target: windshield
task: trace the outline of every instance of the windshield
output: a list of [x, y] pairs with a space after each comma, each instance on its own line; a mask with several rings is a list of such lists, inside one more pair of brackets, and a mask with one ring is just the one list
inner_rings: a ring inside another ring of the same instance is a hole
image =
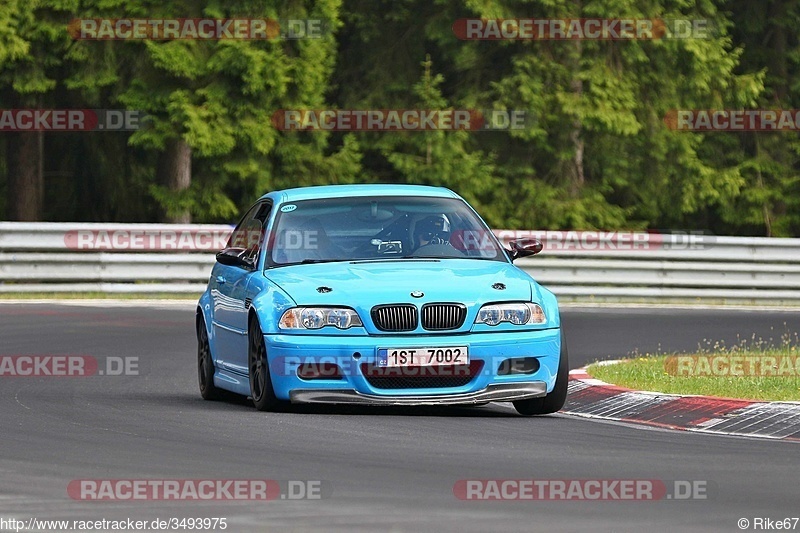
[[488, 260], [507, 261], [506, 255], [491, 232], [469, 206], [459, 199], [428, 197], [383, 197], [335, 198], [299, 201], [282, 205], [276, 220], [269, 259], [272, 266], [302, 263], [362, 260], [400, 260], [416, 258], [466, 258]]

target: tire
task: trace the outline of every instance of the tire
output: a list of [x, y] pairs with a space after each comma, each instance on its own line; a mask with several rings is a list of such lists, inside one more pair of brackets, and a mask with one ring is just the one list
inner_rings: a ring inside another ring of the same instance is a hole
[[215, 367], [211, 353], [207, 331], [204, 319], [200, 314], [196, 322], [198, 347], [197, 359], [198, 367], [198, 380], [201, 397], [205, 400], [211, 401], [220, 399], [221, 391], [214, 384]]
[[258, 411], [278, 411], [285, 407], [285, 402], [276, 398], [270, 375], [265, 343], [260, 325], [256, 317], [251, 315], [249, 322], [248, 333], [248, 364], [251, 400]]
[[563, 406], [566, 401], [569, 375], [568, 353], [565, 336], [562, 330], [561, 337], [561, 345], [560, 360], [555, 385], [552, 391], [544, 397], [525, 400], [514, 401], [513, 404], [518, 413], [525, 416], [552, 414], [559, 411]]

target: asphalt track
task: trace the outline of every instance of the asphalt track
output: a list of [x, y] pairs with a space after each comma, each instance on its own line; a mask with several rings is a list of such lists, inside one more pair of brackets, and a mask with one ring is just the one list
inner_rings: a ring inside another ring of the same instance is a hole
[[[148, 520], [173, 517], [227, 517], [230, 531], [607, 531], [739, 531], [738, 519], [800, 517], [800, 447], [792, 443], [682, 433], [585, 420], [562, 415], [534, 418], [519, 418], [508, 404], [495, 404], [479, 408], [415, 409], [369, 409], [305, 408], [293, 413], [261, 414], [243, 401], [203, 402], [196, 391], [193, 308], [109, 308], [44, 304], [0, 305], [0, 355], [61, 354], [140, 358], [140, 376], [74, 378], [0, 377], [0, 518], [123, 519]], [[691, 349], [708, 339], [735, 342], [737, 337], [779, 338], [783, 332], [800, 330], [800, 313], [704, 310], [567, 310], [563, 311], [573, 369], [595, 359], [646, 351]], [[69, 499], [66, 486], [74, 479], [185, 479], [226, 479], [324, 480], [325, 493], [322, 500], [252, 502], [140, 501], [86, 502]], [[709, 484], [707, 500], [600, 502], [568, 501], [460, 501], [452, 491], [458, 479], [701, 479]]]

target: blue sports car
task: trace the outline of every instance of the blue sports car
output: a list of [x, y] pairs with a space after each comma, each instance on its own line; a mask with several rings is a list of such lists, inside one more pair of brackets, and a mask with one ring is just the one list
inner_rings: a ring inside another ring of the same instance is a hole
[[199, 385], [203, 399], [218, 399], [222, 389], [250, 397], [258, 410], [279, 410], [291, 403], [314, 403], [396, 405], [480, 405], [495, 401], [510, 401], [521, 415], [556, 413], [564, 404], [567, 392], [568, 360], [556, 297], [511, 263], [518, 258], [540, 252], [543, 244], [534, 239], [516, 239], [505, 249], [479, 216], [460, 196], [445, 188], [405, 185], [345, 185], [301, 188], [268, 193], [255, 203], [236, 226], [225, 249], [219, 252], [207, 289], [199, 300], [196, 317]]

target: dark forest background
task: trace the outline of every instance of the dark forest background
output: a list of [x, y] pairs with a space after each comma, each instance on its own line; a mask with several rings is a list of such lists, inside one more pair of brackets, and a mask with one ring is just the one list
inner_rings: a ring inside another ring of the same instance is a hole
[[[800, 1], [790, 0], [195, 0], [4, 0], [0, 6], [0, 108], [80, 108], [141, 110], [153, 118], [152, 126], [136, 132], [44, 133], [0, 133], [0, 220], [230, 222], [258, 196], [273, 189], [316, 184], [375, 182], [436, 184], [453, 188], [473, 204], [494, 228], [677, 229], [741, 235], [800, 236], [800, 138], [797, 133], [688, 133], [669, 130], [662, 119], [671, 109], [800, 109]], [[343, 109], [429, 108], [524, 109], [538, 117], [523, 130], [499, 132], [320, 133], [276, 131], [269, 119], [278, 108]], [[319, 39], [252, 41], [79, 41], [66, 32], [70, 19], [93, 18], [318, 18], [328, 21], [331, 32]], [[626, 41], [460, 41], [451, 26], [458, 18], [589, 18], [708, 19], [714, 29], [712, 38]]]

